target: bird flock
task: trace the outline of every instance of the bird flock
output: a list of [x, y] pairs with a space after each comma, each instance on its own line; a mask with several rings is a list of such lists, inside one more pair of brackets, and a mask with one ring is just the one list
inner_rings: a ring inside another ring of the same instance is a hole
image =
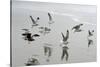
[[[44, 35], [44, 36], [50, 33], [52, 29], [49, 27], [44, 26], [40, 26], [38, 22], [41, 18], [40, 17], [36, 17], [36, 19], [35, 19], [31, 16], [28, 17], [30, 18], [32, 23], [31, 27], [32, 29], [36, 27], [38, 27], [39, 31], [38, 32], [40, 33], [36, 33], [34, 34], [28, 29], [21, 29], [25, 32], [23, 34], [22, 32], [23, 40], [28, 41], [28, 45], [29, 44], [32, 42], [36, 41], [35, 37], [36, 38], [38, 38], [42, 36], [40, 35]], [[68, 40], [70, 37], [69, 38], [70, 33], [68, 29], [67, 28], [65, 36], [61, 31], [62, 40], [62, 44], [60, 45], [62, 48], [62, 53], [61, 60], [63, 60], [65, 58], [66, 61], [68, 61], [69, 54], [68, 53], [68, 48], [69, 50], [68, 45], [69, 44]], [[52, 55], [52, 51], [53, 47], [52, 49], [52, 44], [46, 43], [44, 43], [44, 48], [43, 46], [44, 50], [44, 56], [47, 56], [49, 58], [45, 61], [49, 62], [50, 60], [49, 59]], [[28, 58], [30, 59], [26, 62], [28, 63], [25, 63], [26, 66], [37, 65], [39, 65], [39, 63], [38, 59], [31, 57], [33, 58]], [[72, 31], [74, 32], [72, 33], [80, 32], [84, 31], [80, 28], [85, 25], [81, 23], [79, 24], [78, 24], [72, 27], [71, 30]], [[93, 45], [93, 40], [91, 38], [94, 34], [93, 35], [94, 31], [95, 30], [88, 30], [88, 38], [87, 36], [88, 43], [88, 47], [90, 47], [90, 45]], [[47, 14], [49, 19], [48, 23], [49, 25], [50, 26], [55, 23], [50, 13], [48, 12]]]

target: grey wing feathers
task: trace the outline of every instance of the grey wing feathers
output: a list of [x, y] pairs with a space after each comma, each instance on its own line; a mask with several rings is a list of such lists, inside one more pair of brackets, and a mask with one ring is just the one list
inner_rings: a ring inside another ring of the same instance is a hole
[[48, 13], [49, 19], [50, 20], [52, 20], [52, 18], [50, 14], [51, 13]]
[[69, 37], [69, 33], [68, 29], [66, 35], [65, 40], [67, 41]]
[[30, 16], [31, 19], [34, 25], [36, 23], [32, 16]]
[[61, 33], [63, 38], [63, 42], [65, 39], [64, 35], [65, 34]]
[[63, 38], [63, 41], [67, 41], [69, 37], [69, 33], [68, 29], [65, 37], [63, 33], [61, 33]]

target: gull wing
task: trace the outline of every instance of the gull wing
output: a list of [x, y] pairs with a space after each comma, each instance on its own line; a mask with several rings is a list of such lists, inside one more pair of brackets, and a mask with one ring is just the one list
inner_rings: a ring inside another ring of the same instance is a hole
[[52, 19], [51, 14], [49, 12], [48, 14], [50, 22]]
[[69, 30], [67, 30], [66, 37], [65, 36], [65, 41], [67, 41], [69, 37]]
[[65, 37], [63, 33], [61, 33], [63, 38], [63, 41], [65, 41]]
[[31, 19], [33, 24], [37, 24], [36, 23], [32, 16], [30, 16]]

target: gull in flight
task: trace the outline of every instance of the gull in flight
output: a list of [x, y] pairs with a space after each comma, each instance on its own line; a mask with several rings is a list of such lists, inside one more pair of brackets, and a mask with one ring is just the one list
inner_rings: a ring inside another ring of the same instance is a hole
[[73, 32], [79, 32], [83, 31], [79, 28], [84, 25], [82, 24], [80, 24], [75, 26], [71, 29], [75, 31]]
[[32, 23], [33, 23], [32, 28], [35, 26], [38, 26], [37, 22], [40, 18], [38, 16], [36, 20], [34, 20], [32, 16], [30, 16]]

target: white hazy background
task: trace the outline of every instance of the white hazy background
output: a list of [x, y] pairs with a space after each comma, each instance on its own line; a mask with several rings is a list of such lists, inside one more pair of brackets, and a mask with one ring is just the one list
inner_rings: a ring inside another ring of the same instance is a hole
[[[9, 66], [10, 60], [10, 0], [0, 0], [0, 67], [11, 67]], [[99, 19], [100, 15], [100, 0], [30, 0], [33, 1], [50, 2], [63, 3], [81, 4], [93, 5], [97, 5], [98, 9], [97, 8], [98, 12], [97, 18], [98, 16], [97, 21], [98, 22], [97, 25], [98, 30], [97, 33], [100, 34], [100, 29], [99, 31], [100, 27], [100, 22], [99, 24], [100, 20], [100, 17]], [[100, 41], [100, 35], [96, 36], [99, 38], [97, 38], [98, 42], [97, 40], [98, 47], [97, 45], [98, 50], [97, 48], [98, 53], [97, 51], [98, 55], [97, 53], [97, 60], [98, 58], [97, 62], [87, 63], [82, 63], [68, 64], [53, 65], [42, 65], [44, 66], [42, 67], [47, 67], [48, 66], [48, 67], [52, 66], [53, 67], [58, 67], [56, 66], [61, 67], [61, 66], [66, 67], [66, 66], [69, 67], [81, 67], [79, 66], [84, 67], [91, 67], [89, 66], [94, 67], [99, 67], [100, 63], [100, 44], [99, 46], [100, 42], [99, 39]], [[36, 66], [39, 67], [41, 66]]]

